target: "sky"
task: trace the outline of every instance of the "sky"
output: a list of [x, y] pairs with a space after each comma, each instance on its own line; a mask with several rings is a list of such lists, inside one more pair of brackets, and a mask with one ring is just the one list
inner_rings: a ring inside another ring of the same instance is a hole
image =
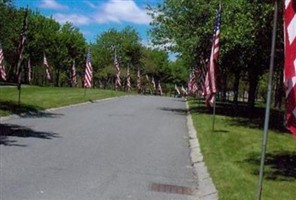
[[146, 32], [151, 28], [149, 24], [151, 17], [147, 15], [147, 11], [145, 9], [146, 4], [155, 5], [163, 0], [14, 0], [14, 5], [17, 7], [24, 7], [28, 6], [30, 9], [39, 11], [43, 16], [52, 17], [61, 24], [63, 24], [67, 21], [71, 22], [76, 27], [82, 32], [87, 42], [95, 42], [98, 35], [112, 28], [114, 28], [119, 31], [128, 26], [132, 26], [140, 35], [142, 44], [147, 45], [149, 44], [149, 39]]

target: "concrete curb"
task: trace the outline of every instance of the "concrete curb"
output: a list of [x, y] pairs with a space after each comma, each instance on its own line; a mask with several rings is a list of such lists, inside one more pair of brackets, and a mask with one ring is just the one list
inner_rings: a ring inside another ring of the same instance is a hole
[[197, 133], [193, 125], [192, 117], [189, 111], [188, 101], [187, 103], [186, 101], [186, 107], [188, 111], [187, 118], [187, 124], [189, 135], [190, 154], [191, 161], [193, 166], [195, 175], [198, 177], [198, 194], [199, 200], [218, 200], [218, 193], [209, 174], [206, 166], [204, 162], [203, 161], [203, 156], [200, 150], [200, 146], [197, 137]]
[[[52, 108], [47, 109], [43, 111], [39, 111], [42, 112], [48, 112], [55, 111], [61, 109], [74, 107], [78, 106], [93, 103], [89, 101], [88, 101], [86, 102], [85, 102], [74, 104], [69, 105], [60, 107]], [[13, 114], [8, 116], [0, 117], [0, 122], [12, 119], [15, 119], [20, 118], [26, 115], [28, 113], [19, 113], [21, 114], [16, 115], [18, 114]], [[119, 98], [125, 97], [129, 95], [124, 96], [114, 97], [106, 98], [92, 101], [95, 102], [101, 102], [114, 99]]]

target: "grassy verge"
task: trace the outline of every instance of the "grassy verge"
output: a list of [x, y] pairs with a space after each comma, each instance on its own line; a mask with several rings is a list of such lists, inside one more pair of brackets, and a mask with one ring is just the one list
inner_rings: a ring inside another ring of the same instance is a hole
[[[255, 119], [250, 121], [245, 115], [248, 114], [233, 111], [229, 112], [225, 112], [222, 107], [217, 109], [215, 128], [212, 132], [212, 116], [210, 112], [205, 109], [204, 104], [194, 100], [190, 100], [189, 104], [197, 134], [201, 146], [201, 150], [204, 156], [205, 162], [212, 177], [219, 193], [219, 199], [224, 200], [245, 200], [256, 199], [261, 150], [262, 144], [262, 126], [264, 119], [264, 115]], [[296, 139], [286, 131], [279, 129], [279, 125], [271, 124], [272, 130], [269, 130], [269, 134], [264, 175], [262, 200], [278, 200], [282, 199], [289, 200], [294, 200], [296, 196]], [[281, 123], [281, 121], [277, 121], [271, 118], [271, 123]], [[275, 119], [277, 114], [270, 117]]]
[[11, 114], [18, 114], [24, 112], [31, 111], [36, 112], [44, 110], [50, 108], [58, 107], [89, 101], [101, 99], [118, 96], [125, 95], [126, 93], [109, 90], [89, 89], [86, 91], [86, 95], [84, 95], [85, 90], [81, 88], [65, 88], [47, 87], [43, 87], [30, 86], [22, 88], [21, 101], [21, 107], [18, 106], [18, 90], [14, 87], [0, 87], [0, 116], [3, 116]]

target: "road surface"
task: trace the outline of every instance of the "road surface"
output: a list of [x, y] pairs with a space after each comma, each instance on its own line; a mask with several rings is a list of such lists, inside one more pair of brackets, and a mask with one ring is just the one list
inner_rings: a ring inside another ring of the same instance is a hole
[[38, 114], [30, 114], [20, 117], [14, 117], [1, 121], [0, 156], [0, 200], [7, 200], [140, 200], [196, 200], [197, 179], [194, 175], [189, 156], [188, 137], [188, 132], [186, 124], [186, 109], [184, 100], [180, 98], [173, 98], [154, 96], [129, 96], [53, 110]]

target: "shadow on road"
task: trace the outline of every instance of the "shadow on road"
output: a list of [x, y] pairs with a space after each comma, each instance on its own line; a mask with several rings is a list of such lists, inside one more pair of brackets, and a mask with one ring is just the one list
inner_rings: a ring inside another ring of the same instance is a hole
[[13, 124], [0, 124], [0, 145], [11, 146], [21, 146], [25, 147], [27, 145], [23, 145], [17, 144], [16, 136], [17, 137], [28, 138], [30, 137], [44, 139], [48, 139], [57, 138], [59, 137], [58, 134], [50, 132], [48, 132], [36, 131], [27, 127]]
[[183, 115], [187, 115], [187, 109], [175, 108], [166, 107], [163, 107], [159, 108], [160, 110], [173, 112], [179, 114]]

